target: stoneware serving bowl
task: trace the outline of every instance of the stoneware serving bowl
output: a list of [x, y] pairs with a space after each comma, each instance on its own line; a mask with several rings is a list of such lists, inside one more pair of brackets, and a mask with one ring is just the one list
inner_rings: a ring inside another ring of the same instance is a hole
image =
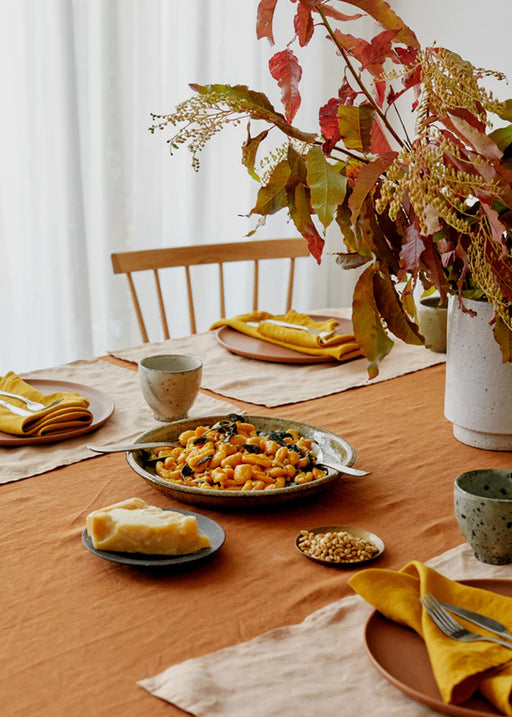
[[[333, 481], [340, 477], [340, 471], [329, 469], [326, 476], [315, 481], [298, 485], [293, 484], [289, 486], [268, 491], [251, 491], [213, 490], [172, 483], [163, 479], [156, 473], [153, 465], [147, 461], [147, 456], [143, 450], [128, 452], [126, 455], [128, 463], [132, 469], [159, 491], [173, 498], [186, 503], [229, 509], [238, 508], [253, 508], [286, 502], [302, 498], [307, 498], [324, 489]], [[337, 435], [317, 427], [283, 418], [243, 415], [244, 421], [253, 424], [258, 432], [267, 432], [280, 429], [295, 429], [299, 434], [315, 441], [326, 462], [350, 466], [354, 462], [356, 455], [354, 448], [345, 440]], [[226, 419], [227, 415], [214, 415], [181, 420], [151, 429], [137, 438], [136, 443], [142, 443], [158, 441], [177, 443], [180, 434], [185, 430], [194, 429], [198, 426], [211, 426], [218, 421]]]
[[454, 486], [454, 505], [456, 518], [461, 531], [473, 550], [476, 558], [482, 562], [494, 564], [507, 564], [512, 562], [512, 471], [500, 469], [480, 469], [466, 472], [457, 477]]

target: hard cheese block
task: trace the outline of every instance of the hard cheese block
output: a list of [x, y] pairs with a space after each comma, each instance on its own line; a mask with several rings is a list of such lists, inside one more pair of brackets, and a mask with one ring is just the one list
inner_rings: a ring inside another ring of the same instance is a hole
[[86, 517], [86, 527], [94, 547], [99, 550], [160, 555], [179, 555], [193, 553], [210, 546], [209, 538], [199, 532], [196, 517], [148, 505], [145, 501], [139, 498], [131, 498], [92, 512]]

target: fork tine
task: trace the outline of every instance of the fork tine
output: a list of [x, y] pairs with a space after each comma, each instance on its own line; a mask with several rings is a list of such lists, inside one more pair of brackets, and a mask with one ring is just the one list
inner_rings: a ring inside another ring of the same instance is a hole
[[431, 606], [436, 609], [439, 615], [441, 615], [445, 620], [446, 624], [450, 625], [453, 629], [457, 629], [461, 627], [460, 623], [457, 622], [451, 615], [440, 603], [433, 594], [429, 594], [430, 602]]

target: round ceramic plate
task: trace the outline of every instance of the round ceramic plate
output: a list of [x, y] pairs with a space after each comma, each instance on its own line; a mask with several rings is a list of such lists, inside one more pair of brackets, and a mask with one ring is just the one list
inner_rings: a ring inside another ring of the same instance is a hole
[[225, 540], [225, 533], [220, 525], [206, 516], [188, 511], [163, 508], [169, 510], [196, 517], [199, 531], [210, 538], [210, 547], [202, 549], [194, 553], [176, 556], [162, 555], [153, 555], [108, 551], [99, 550], [95, 549], [86, 528], [82, 531], [82, 541], [86, 548], [99, 557], [114, 562], [127, 565], [142, 567], [161, 567], [176, 566], [201, 561], [211, 556], [221, 548]]
[[[336, 361], [333, 357], [324, 355], [316, 356], [307, 354], [261, 339], [242, 333], [228, 326], [223, 326], [218, 329], [216, 334], [218, 343], [232, 353], [249, 358], [276, 363], [303, 364], [311, 364], [331, 362]], [[338, 334], [353, 334], [352, 320], [337, 317], [338, 325], [335, 330]], [[311, 316], [312, 319], [320, 321], [334, 318], [326, 316]]]
[[[444, 703], [435, 680], [424, 641], [415, 631], [391, 621], [375, 610], [367, 621], [365, 631], [365, 644], [371, 662], [382, 676], [409, 697], [441, 713], [463, 717], [484, 717], [499, 714], [477, 691], [470, 700], [458, 705]], [[469, 579], [460, 581], [462, 584], [490, 591], [512, 598], [512, 581], [503, 579]]]
[[106, 422], [114, 412], [114, 404], [112, 399], [97, 389], [84, 385], [65, 381], [45, 379], [30, 379], [26, 381], [34, 388], [47, 395], [60, 392], [71, 392], [78, 393], [89, 401], [89, 409], [92, 413], [93, 419], [89, 425], [81, 427], [72, 428], [41, 436], [19, 436], [0, 432], [0, 446], [18, 446], [61, 441], [76, 437], [94, 431]]
[[[167, 495], [184, 502], [225, 508], [254, 507], [284, 502], [309, 496], [325, 488], [340, 475], [339, 471], [330, 468], [326, 476], [312, 482], [270, 490], [255, 491], [213, 490], [176, 484], [165, 480], [156, 474], [154, 466], [145, 461], [144, 451], [133, 451], [126, 454], [128, 462], [131, 468], [157, 489]], [[327, 463], [351, 466], [355, 459], [355, 450], [347, 441], [333, 433], [310, 425], [282, 418], [244, 415], [243, 420], [253, 424], [257, 431], [287, 430], [294, 429], [301, 435], [315, 441], [322, 452], [323, 459]], [[198, 426], [211, 426], [218, 421], [226, 418], [226, 414], [181, 420], [155, 428], [139, 436], [135, 442], [162, 442], [177, 443], [179, 435], [185, 430], [194, 429]]]
[[322, 526], [310, 529], [307, 531], [315, 534], [331, 532], [339, 532], [344, 531], [355, 537], [364, 539], [371, 542], [377, 547], [378, 551], [371, 558], [354, 562], [335, 562], [312, 556], [302, 550], [299, 545], [300, 534], [297, 536], [295, 544], [300, 553], [310, 560], [330, 567], [343, 568], [355, 568], [368, 563], [378, 558], [384, 552], [384, 543], [378, 536], [364, 529], [356, 527], [344, 525], [330, 525], [328, 526]]

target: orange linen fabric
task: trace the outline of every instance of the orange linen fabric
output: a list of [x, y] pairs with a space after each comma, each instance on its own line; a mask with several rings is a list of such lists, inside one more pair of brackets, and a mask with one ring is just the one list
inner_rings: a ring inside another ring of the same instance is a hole
[[[355, 465], [373, 472], [363, 479], [343, 477], [312, 500], [248, 513], [216, 510], [183, 504], [160, 493], [130, 469], [123, 454], [99, 456], [34, 477], [0, 486], [2, 513], [2, 609], [0, 613], [1, 656], [0, 687], [3, 714], [66, 717], [73, 715], [128, 715], [132, 717], [183, 717], [183, 712], [137, 686], [137, 681], [162, 671], [170, 665], [248, 640], [276, 627], [298, 623], [314, 611], [352, 593], [347, 581], [354, 571], [325, 568], [299, 555], [294, 540], [301, 529], [336, 523], [369, 528], [384, 540], [386, 549], [377, 566], [397, 570], [412, 559], [424, 561], [463, 542], [453, 514], [453, 478], [485, 460], [486, 466], [503, 468], [509, 464], [508, 454], [479, 451], [454, 441], [451, 426], [443, 417], [444, 366], [440, 365], [416, 373], [307, 402], [272, 409], [238, 402], [239, 407], [258, 414], [287, 417], [323, 427], [345, 437], [358, 451]], [[204, 513], [222, 525], [226, 534], [225, 546], [211, 560], [196, 568], [153, 574], [99, 559], [85, 549], [80, 541], [86, 515], [94, 509], [134, 495], [154, 504]], [[375, 681], [384, 681], [375, 671]]]

